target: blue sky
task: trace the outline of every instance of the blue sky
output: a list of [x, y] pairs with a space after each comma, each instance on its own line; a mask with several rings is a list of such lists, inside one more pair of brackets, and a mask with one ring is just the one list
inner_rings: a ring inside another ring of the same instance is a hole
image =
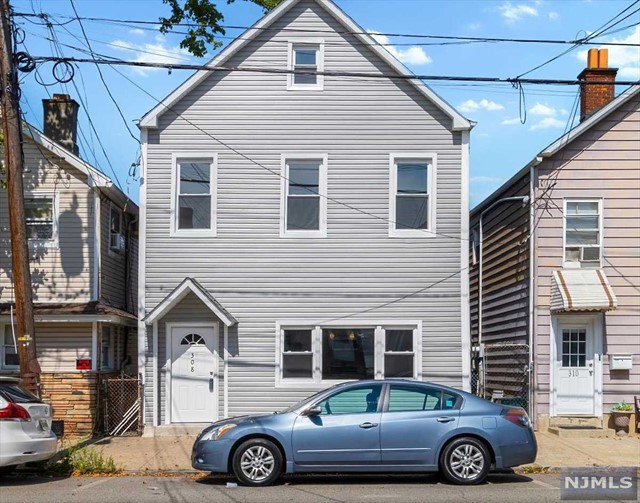
[[[574, 39], [592, 32], [631, 4], [631, 0], [499, 1], [462, 0], [337, 0], [337, 4], [367, 30], [384, 33], [407, 33], [512, 38]], [[471, 86], [458, 83], [435, 83], [430, 86], [464, 114], [478, 123], [471, 135], [471, 164], [470, 197], [473, 207], [530, 160], [535, 154], [562, 134], [570, 121], [577, 88], [562, 86], [525, 86], [526, 124], [519, 123], [519, 93], [508, 84]], [[112, 165], [124, 189], [134, 200], [138, 200], [137, 181], [128, 174], [139, 155], [138, 145], [128, 134], [123, 121], [100, 80], [95, 65], [79, 64], [73, 82], [64, 86], [54, 82], [51, 64], [44, 64], [36, 73], [22, 74], [22, 106], [28, 120], [38, 128], [42, 127], [41, 101], [49, 93], [68, 92], [78, 99], [78, 92], [107, 154], [103, 153], [85, 113], [81, 112], [81, 155], [113, 178]], [[390, 50], [416, 74], [513, 77], [532, 68], [569, 47], [558, 45], [494, 43], [435, 46], [389, 46]], [[150, 26], [146, 29], [87, 21], [84, 26], [95, 52], [125, 59], [170, 62], [205, 62], [213, 53], [203, 60], [198, 60], [179, 48], [180, 35], [161, 35]], [[169, 11], [160, 0], [75, 0], [80, 16], [153, 20]], [[138, 134], [134, 121], [155, 105], [155, 101], [137, 89], [106, 65], [101, 72], [133, 133]], [[162, 98], [189, 76], [187, 71], [144, 70], [120, 67], [121, 71], [157, 98]], [[574, 79], [586, 64], [586, 50], [577, 49], [529, 75], [538, 78]], [[640, 48], [610, 46], [610, 66], [619, 67], [618, 80], [640, 80]], [[23, 49], [35, 56], [55, 55], [55, 48], [44, 37], [52, 36], [46, 27], [20, 19], [19, 23], [26, 33]], [[44, 12], [54, 15], [53, 21], [68, 21], [55, 15], [70, 16], [73, 12], [68, 0], [12, 0], [16, 12]], [[230, 5], [218, 0], [227, 25], [249, 26], [263, 14], [256, 5], [239, 0]], [[614, 33], [596, 40], [604, 43], [614, 41], [640, 43], [640, 24], [640, 13], [636, 13], [613, 28]], [[61, 43], [80, 47], [81, 27], [75, 22], [52, 28]], [[416, 39], [381, 37], [381, 43], [413, 43]], [[227, 38], [221, 39], [226, 45], [242, 31], [227, 29]], [[74, 50], [61, 46], [64, 56], [79, 56]]]

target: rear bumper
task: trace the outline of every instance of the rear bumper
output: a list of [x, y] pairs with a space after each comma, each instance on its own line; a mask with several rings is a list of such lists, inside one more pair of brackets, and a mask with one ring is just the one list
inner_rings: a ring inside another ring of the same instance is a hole
[[0, 466], [8, 466], [22, 464], [30, 462], [49, 460], [57, 453], [57, 438], [53, 433], [51, 436], [39, 438], [21, 438], [18, 440], [0, 440]]
[[533, 431], [528, 430], [525, 435], [527, 439], [526, 442], [522, 442], [500, 446], [499, 456], [496, 452], [496, 469], [502, 469], [532, 463], [535, 461], [537, 454], [537, 443]]

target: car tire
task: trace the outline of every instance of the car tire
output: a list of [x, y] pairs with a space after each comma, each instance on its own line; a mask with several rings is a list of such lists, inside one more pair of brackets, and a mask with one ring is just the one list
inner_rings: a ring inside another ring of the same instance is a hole
[[4, 466], [0, 467], [0, 476], [9, 475], [13, 473], [17, 467], [17, 465], [11, 465], [7, 466]]
[[233, 456], [232, 463], [233, 473], [241, 484], [247, 486], [266, 486], [271, 484], [277, 480], [281, 475], [283, 464], [283, 457], [278, 447], [272, 442], [263, 438], [253, 438], [242, 443], [236, 450]]
[[441, 472], [448, 481], [458, 485], [474, 485], [484, 482], [490, 469], [491, 462], [491, 458], [487, 448], [483, 442], [471, 437], [463, 437], [454, 440], [446, 446], [442, 453], [441, 457], [440, 466]]

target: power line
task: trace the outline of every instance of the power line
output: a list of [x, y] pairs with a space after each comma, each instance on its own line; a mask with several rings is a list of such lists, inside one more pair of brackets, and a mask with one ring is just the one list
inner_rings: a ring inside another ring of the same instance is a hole
[[577, 79], [548, 79], [485, 77], [433, 75], [384, 73], [355, 72], [343, 71], [323, 71], [290, 69], [270, 67], [234, 66], [218, 65], [214, 67], [207, 65], [176, 63], [162, 63], [124, 60], [115, 58], [106, 59], [40, 56], [36, 56], [31, 58], [35, 63], [54, 62], [68, 62], [112, 65], [179, 70], [234, 71], [256, 73], [277, 74], [316, 75], [322, 76], [353, 77], [371, 79], [380, 79], [436, 81], [463, 82], [485, 82], [494, 83], [552, 85], [638, 85], [640, 81], [636, 80], [630, 81], [591, 81], [587, 82]]
[[[369, 36], [378, 35], [388, 37], [462, 41], [475, 42], [499, 42], [522, 43], [555, 44], [580, 44], [595, 45], [599, 43], [584, 39], [568, 40], [555, 39], [483, 37], [436, 35], [430, 34], [414, 34], [391, 32], [347, 31], [324, 29], [310, 29], [278, 27], [263, 27], [236, 25], [227, 25], [223, 24], [219, 26], [224, 29], [254, 30], [267, 32], [271, 31], [305, 33], [319, 33], [349, 35], [365, 35]], [[160, 21], [121, 19], [98, 17], [76, 17], [60, 14], [42, 13], [38, 14], [28, 13], [13, 13], [18, 17], [43, 17], [52, 16], [57, 18], [73, 20], [78, 19], [93, 22], [101, 22], [124, 25], [150, 25], [157, 26]], [[639, 44], [621, 43], [608, 44], [623, 46], [639, 46]], [[177, 23], [173, 26], [194, 27], [189, 23]], [[417, 42], [409, 45], [419, 45]], [[401, 45], [399, 44], [383, 44], [387, 45]]]

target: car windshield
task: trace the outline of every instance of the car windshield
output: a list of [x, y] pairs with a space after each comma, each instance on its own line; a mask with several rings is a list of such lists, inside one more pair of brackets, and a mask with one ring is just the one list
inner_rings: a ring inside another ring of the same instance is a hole
[[[321, 394], [325, 393], [329, 389], [325, 389], [310, 396], [302, 400], [283, 410], [278, 413], [286, 413], [291, 412], [300, 408], [313, 401]], [[331, 389], [335, 387], [330, 388]]]
[[7, 383], [0, 383], [0, 392], [9, 402], [20, 403], [39, 403], [41, 400], [25, 388], [20, 386], [19, 384]]

